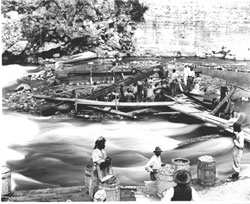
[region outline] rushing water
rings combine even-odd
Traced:
[[[95,140],[102,135],[107,139],[106,150],[107,154],[112,158],[114,171],[122,185],[143,185],[143,181],[150,178],[144,167],[149,158],[153,155],[153,151],[156,146],[160,146],[164,151],[162,154],[162,162],[171,163],[172,158],[180,157],[184,157],[190,160],[192,176],[195,178],[197,169],[196,163],[199,156],[208,154],[216,158],[217,178],[225,177],[231,173],[232,151],[232,139],[229,137],[220,137],[182,146],[178,146],[186,140],[210,134],[217,134],[218,128],[205,124],[194,124],[174,123],[163,120],[139,121],[121,121],[99,122],[92,123],[77,119],[67,118],[37,117],[25,114],[11,113],[4,113],[1,117],[1,154],[3,158],[3,162],[11,169],[13,182],[12,187],[18,190],[65,186],[84,185],[84,166],[90,162],[92,152]],[[250,150],[248,146],[244,151],[241,174],[245,175],[250,173]],[[242,116],[240,121],[245,122],[249,121],[249,115]]]

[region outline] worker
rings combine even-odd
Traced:
[[[188,65],[185,65],[183,72],[183,77],[184,85],[187,86],[187,83],[188,75],[190,71],[190,69]]]
[[[111,163],[111,158],[107,156],[104,149],[105,149],[106,138],[105,140],[105,138],[101,136],[95,142],[94,151],[93,149],[92,156],[92,160],[94,164],[94,172],[96,169],[99,182],[102,182],[103,177],[107,176],[108,175],[113,175]]]
[[[194,188],[190,186],[191,176],[190,172],[186,170],[179,170],[174,173],[174,180],[177,185],[175,187],[171,187],[166,191],[164,192],[164,196],[162,200],[167,202],[170,201],[200,201],[200,199],[197,192]]]
[[[91,92],[93,94],[98,88],[96,81],[95,83],[94,81]]]
[[[171,96],[175,96],[176,95],[176,91],[178,82],[178,73],[175,68],[174,70],[173,68],[172,73],[172,75],[170,81],[169,80],[171,92]]]
[[[243,154],[244,142],[244,134],[241,130],[241,124],[236,122],[236,123],[233,124],[233,128],[235,135],[233,139],[234,146],[233,149],[233,162],[232,167],[234,172],[233,173],[229,178],[233,180],[238,180],[239,178],[240,169],[241,165],[241,159]]]
[[[130,88],[127,88],[127,90],[125,94],[126,103],[127,102],[134,102],[135,101],[135,97]]]
[[[188,74],[187,83],[187,91],[190,92],[192,88],[194,79],[195,77],[195,72],[193,67],[190,67],[190,70]]]
[[[151,158],[147,163],[145,167],[145,170],[150,173],[150,178],[153,182],[154,180],[155,182],[156,178],[155,176],[161,167],[161,166],[165,166],[164,165],[161,161],[161,155],[162,151],[160,147],[157,146],[153,152],[154,152],[154,154]]]

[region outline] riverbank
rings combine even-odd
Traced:
[[[5,196],[2,201],[23,202],[42,202],[70,202],[68,201],[77,202],[92,202],[92,198],[88,195],[86,187],[82,186],[77,186],[73,187],[69,187],[48,189],[43,189],[24,191],[15,191],[11,197]],[[235,203],[250,202],[250,194],[249,190],[250,186],[250,177],[247,178],[234,182],[217,181],[215,185],[210,187],[201,186],[197,184],[197,180],[192,180],[192,185],[197,191],[199,196],[202,202],[209,202],[214,201],[218,202]],[[140,202],[145,201],[161,201],[158,197],[154,196],[150,196],[145,193],[146,191],[144,186],[137,186],[131,187],[127,186],[121,186],[120,191],[120,201],[125,201],[129,202],[134,201]]]
[[[122,117],[112,115],[91,110],[86,111],[76,114],[73,107],[69,104],[56,104],[49,101],[34,98],[30,95],[51,95],[59,97],[74,98],[74,90],[77,90],[78,98],[83,98],[91,94],[91,91],[93,87],[90,83],[70,82],[69,84],[61,83],[54,72],[55,68],[53,64],[49,66],[41,66],[32,73],[28,73],[24,76],[18,79],[16,84],[3,87],[2,91],[3,96],[2,101],[3,108],[19,112],[27,112],[31,114],[42,115],[46,116],[49,115],[62,115],[66,114],[70,116],[75,116],[93,120],[112,119],[125,119]],[[215,95],[220,91],[220,87],[226,83],[225,79],[213,78],[211,76],[200,74],[200,76],[196,78],[195,83],[199,86],[194,87],[194,93],[206,93],[204,97],[207,101],[212,101],[213,97],[219,97]],[[146,60],[142,61],[134,61],[122,64],[123,67],[141,69],[145,67],[159,64],[159,61]],[[244,101],[248,102],[250,98],[250,91],[246,91],[250,87],[246,86],[244,91],[239,87],[232,98],[235,101]],[[179,71],[180,79],[181,77],[183,68],[187,62],[179,62],[173,63],[173,61],[162,63],[165,71],[171,72],[174,67]],[[112,84],[103,84],[99,83],[98,85],[99,89],[106,86],[110,86]],[[224,71],[226,75],[228,71]]]

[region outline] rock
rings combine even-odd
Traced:
[[[17,42],[9,48],[6,50],[14,55],[19,55],[27,48],[28,42],[29,41],[23,40],[21,41],[19,41]]]
[[[10,19],[15,20],[20,19],[20,16],[17,11],[11,11],[7,13],[6,12],[6,17],[7,15]]]
[[[61,44],[59,43],[49,42],[45,42],[42,48],[41,46],[38,51],[38,53],[44,52],[47,51],[61,47]]]
[[[60,53],[55,53],[54,55],[53,53],[53,58],[59,58],[60,57]]]
[[[16,86],[15,92],[22,92],[31,91],[31,87],[27,84],[20,84],[17,88]]]

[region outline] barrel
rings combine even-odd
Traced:
[[[1,195],[4,196],[9,195],[11,192],[11,173],[9,168],[5,166],[2,166],[2,186]]]
[[[99,187],[99,182],[96,168],[93,168],[93,170],[91,174],[89,186],[89,195],[93,198],[96,192],[98,191]]]
[[[93,166],[92,164],[87,164],[85,167],[85,172],[84,170],[85,178],[85,186],[89,192],[91,179]]]
[[[211,186],[215,184],[216,178],[216,161],[213,157],[205,155],[198,158],[197,169],[197,175],[198,183],[205,186]]]
[[[120,189],[119,182],[118,182],[114,184],[111,184],[99,183],[99,188],[100,190],[104,190],[106,193],[106,199],[107,203],[109,201],[120,201]]]
[[[147,194],[152,195],[156,195],[157,191],[157,188],[156,181],[144,181],[145,186],[145,190]]]
[[[179,170],[185,170],[190,171],[190,161],[188,159],[184,158],[174,158],[173,160],[172,158],[172,163],[175,167],[175,172]]]
[[[165,172],[160,169],[158,173],[156,175],[156,182],[157,194],[161,199],[163,196],[163,192],[170,188],[171,187],[175,186],[176,184],[173,179],[174,171],[171,171],[172,167],[173,168],[171,164],[167,164],[163,168],[168,169],[170,170],[165,171]]]

